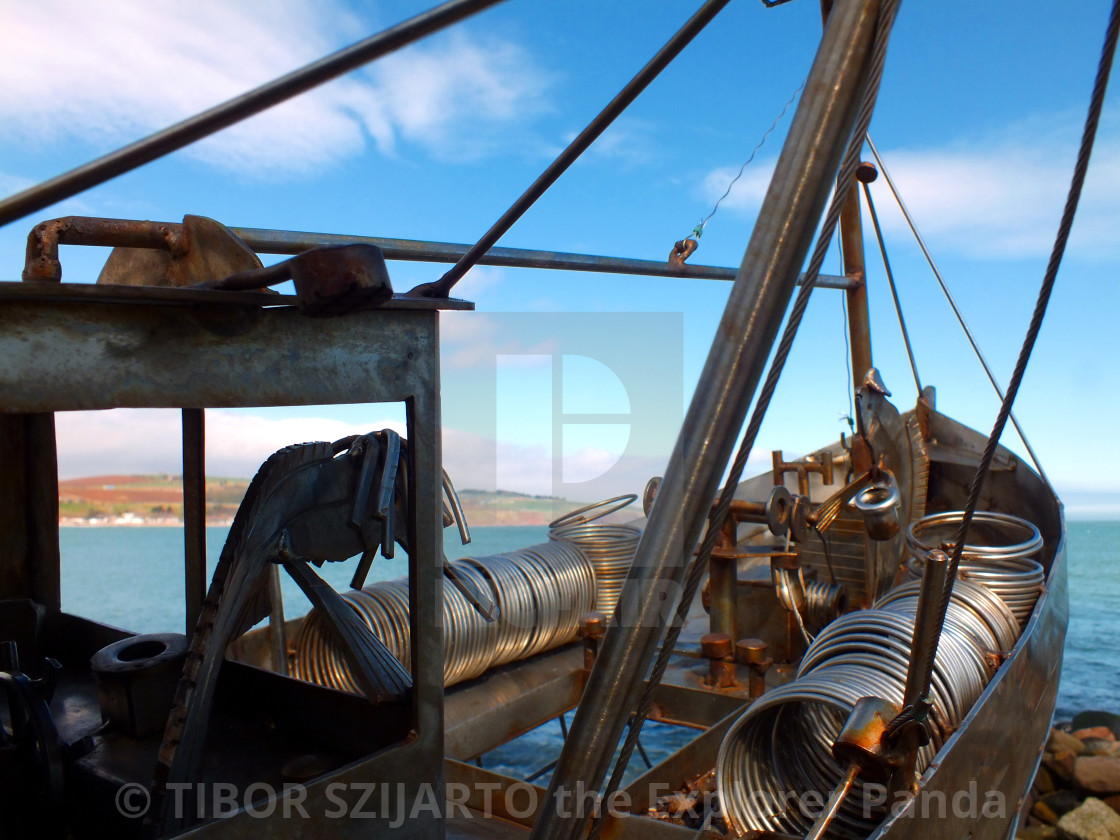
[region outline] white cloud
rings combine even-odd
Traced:
[[[526,364],[536,364],[535,357],[552,355],[556,348],[556,341],[547,339],[528,345],[504,329],[500,320],[481,313],[448,311],[441,318],[442,361],[444,365],[460,369],[485,365],[493,367],[498,356],[527,356]]]
[[[1069,120],[1054,116],[1051,122],[1061,130],[1040,128],[1041,118],[1008,127],[997,134],[963,140],[941,148],[881,148],[882,155],[919,229],[939,252],[951,251],[982,258],[1039,257],[1050,253],[1071,177],[1078,145]],[[1106,125],[1098,138],[1068,250],[1089,257],[1115,256],[1120,246],[1116,231],[1120,226],[1120,136]],[[746,214],[758,212],[775,164],[761,161],[750,166],[721,205],[721,209]],[[871,188],[884,230],[896,240],[910,233],[890,194],[884,178]],[[713,169],[703,180],[700,190],[703,199],[714,203],[727,188],[738,168]]]
[[[31,14],[8,14],[0,31],[0,135],[44,143],[77,136],[93,140],[100,146],[133,139],[230,98],[361,38],[385,24],[359,20],[335,0],[275,0],[232,4],[219,0],[179,4],[124,0],[107,3],[42,0]],[[228,169],[258,174],[314,170],[365,150],[368,136],[382,153],[392,154],[400,141],[412,142],[440,158],[476,157],[512,140],[510,127],[545,107],[543,96],[549,80],[521,46],[496,37],[471,35],[460,29],[390,55],[363,70],[290,101],[193,146],[189,153]]]
[[[774,168],[774,160],[761,160],[751,163],[736,181],[736,176],[739,172],[739,167],[734,166],[720,167],[708,173],[704,178],[700,187],[701,198],[713,205],[727,193],[720,203],[719,209],[746,214],[754,214],[759,209],[769,184]]]
[[[1043,134],[1026,141],[1018,138],[944,149],[883,151],[884,159],[922,234],[974,256],[998,258],[1049,255],[1069,188],[1076,154],[1076,144]],[[1069,251],[1097,257],[1116,253],[1118,243],[1115,233],[1120,224],[1120,138],[1103,134],[1096,145],[1071,238]],[[877,203],[885,227],[892,232],[905,231],[905,222],[889,197],[885,183],[876,192],[880,197]]]

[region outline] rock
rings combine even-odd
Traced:
[[[1053,792],[1056,788],[1053,776],[1049,770],[1044,766],[1040,765],[1036,774],[1033,784],[1033,789],[1040,794],[1047,794]]]
[[[1034,826],[1019,830],[1016,835],[1016,840],[1051,840],[1057,836],[1057,830],[1054,826]]]
[[[1120,840],[1120,816],[1100,800],[1090,796],[1080,806],[1061,817],[1058,823],[1058,836],[1064,840]]]
[[[1117,741],[1116,737],[1110,729],[1106,726],[1096,726],[1077,730],[1071,733],[1073,737],[1077,738],[1084,741],[1091,739],[1097,739],[1109,741]]]
[[[1109,712],[1101,711],[1084,711],[1074,717],[1072,723],[1072,729],[1077,730],[1102,726],[1109,728],[1113,735],[1120,739],[1120,716]]]
[[[1075,761],[1073,777],[1077,786],[1090,792],[1107,794],[1120,793],[1120,758],[1108,756],[1080,756]]]
[[[1052,729],[1046,745],[1046,751],[1057,754],[1066,751],[1072,752],[1076,755],[1081,755],[1086,754],[1087,750],[1083,742],[1078,738],[1071,734],[1058,729]]]
[[[1093,738],[1087,738],[1083,742],[1089,755],[1113,755],[1120,756],[1120,742],[1112,740]]]
[[[1120,813],[1120,795],[1115,795],[1107,797],[1103,801],[1116,812]]]
[[[1067,790],[1059,790],[1040,798],[1039,803],[1044,804],[1059,817],[1072,810],[1080,804],[1081,800],[1073,791]]]
[[[1050,825],[1056,825],[1059,819],[1059,815],[1044,802],[1038,801],[1031,807],[1030,814],[1041,822]]]
[[[1057,753],[1048,753],[1044,754],[1043,764],[1054,776],[1056,780],[1060,780],[1064,782],[1071,782],[1073,778],[1074,765],[1078,756],[1073,752],[1068,750]]]

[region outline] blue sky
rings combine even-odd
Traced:
[[[18,279],[26,233],[36,220],[72,214],[176,221],[191,212],[229,224],[472,243],[694,10],[692,2],[511,2],[226,132],[0,230],[0,278]],[[899,12],[872,134],[998,378],[1006,385],[1037,293],[1069,180],[1109,5],[1105,0],[911,3]],[[482,268],[459,286],[479,310],[444,319],[445,460],[456,484],[590,497],[640,487],[665,461],[727,295],[727,284]],[[15,192],[423,10],[425,3],[310,0],[91,3],[43,0],[32,16],[1,0],[0,19],[0,194]],[[504,238],[501,245],[659,259],[704,215],[807,74],[820,32],[818,3],[798,0],[768,11],[758,0],[734,0],[616,124]],[[1108,100],[1085,196],[1046,323],[1015,411],[1074,515],[1120,512],[1120,480],[1113,433],[1118,376],[1113,359],[1120,239],[1120,113],[1115,90]],[[873,188],[924,383],[938,387],[939,408],[986,432],[999,406],[880,180]],[[756,463],[766,463],[771,447],[801,453],[838,438],[848,405],[840,295],[818,291],[757,447]],[[294,440],[332,437],[401,420],[389,407],[209,412],[210,472],[247,475],[271,450]],[[178,470],[173,415],[109,413],[58,420],[63,474]],[[709,225],[692,262],[737,266],[790,117],[788,113]],[[873,239],[867,243],[875,360],[903,409],[916,397]],[[62,252],[67,282],[93,281],[106,253],[68,247]],[[389,268],[398,290],[441,275],[441,266],[394,262]],[[588,412],[619,415],[585,427],[556,416]],[[1011,429],[1003,442],[1022,451]]]

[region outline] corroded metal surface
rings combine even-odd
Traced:
[[[405,310],[354,312],[343,318],[309,319],[292,307],[269,310],[232,306],[143,307],[88,302],[80,306],[46,301],[0,301],[0,354],[6,361],[0,373],[0,410],[7,412],[38,412],[125,407],[224,407],[400,401],[418,391],[433,389],[433,365],[424,361],[438,341],[434,319],[422,312]]]

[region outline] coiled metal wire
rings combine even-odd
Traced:
[[[1025,625],[1039,596],[1044,579],[1044,570],[1037,558],[1043,546],[1041,534],[1034,524],[1012,515],[992,512],[976,512],[968,533],[975,543],[964,546],[958,579],[974,581],[996,593],[1010,609],[1020,627]],[[951,551],[964,512],[955,511],[928,516],[912,523],[907,533],[907,547],[911,555],[906,565],[910,579],[921,579],[924,556],[931,547]]]
[[[454,561],[451,565],[460,577],[470,578],[481,591],[491,590],[500,612],[498,620],[488,623],[454,586],[444,585],[444,683],[448,686],[479,676],[488,669],[534,655],[572,640],[576,635],[580,615],[592,608],[596,582],[590,562],[576,544],[557,540],[503,554]],[[404,667],[410,667],[409,591],[407,577],[377,583],[341,595]],[[292,673],[297,678],[349,692],[360,693],[349,666],[318,610],[312,610],[305,618],[296,637]]]
[[[819,631],[847,610],[848,603],[847,590],[844,584],[831,584],[820,581],[810,581],[803,586],[806,598],[805,611],[805,621],[807,629],[813,634]]]
[[[803,836],[812,826],[820,808],[847,771],[832,756],[831,747],[859,698],[874,695],[902,706],[918,599],[918,583],[908,583],[890,592],[871,609],[846,614],[823,628],[803,657],[795,680],[764,693],[731,727],[721,746],[717,762],[717,782],[722,806],[732,828],[740,833],[753,829]],[[989,591],[965,580],[955,586],[938,648],[932,683],[931,742],[919,751],[917,769],[924,769],[982,692],[999,663],[997,653],[1012,647],[1020,629],[1007,606]],[[831,837],[866,837],[886,815],[858,781],[828,831]]]
[[[608,524],[595,521],[628,505],[637,499],[635,495],[626,495],[588,505],[555,520],[550,525],[549,539],[553,541],[569,541],[578,545],[590,561],[596,579],[595,609],[609,617],[613,615],[641,534],[640,529],[628,525]]]

